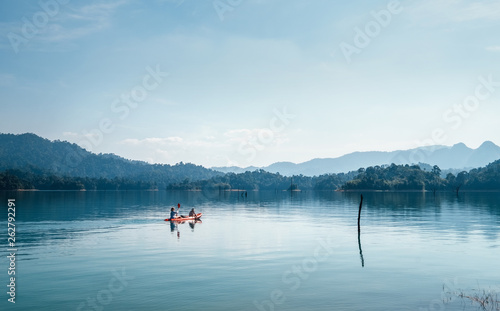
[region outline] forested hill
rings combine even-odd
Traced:
[[[493,190],[500,191],[500,159],[485,167],[461,172],[457,174],[448,173],[445,179],[441,177],[441,170],[437,165],[426,170],[417,165],[400,165],[378,166],[362,168],[357,171],[344,174],[328,174],[312,177],[297,175],[290,177],[283,176],[278,173],[272,173],[261,170],[237,174],[231,173],[206,180],[192,182],[186,181],[170,185],[167,189],[184,190],[208,190],[212,189],[227,190],[231,189],[248,190],[371,190],[400,191],[453,191],[457,192],[461,190]]]
[[[418,191],[500,190],[500,159],[484,167],[442,176],[439,166],[420,165],[400,165],[372,166],[347,173],[327,174],[311,177],[300,175],[289,177],[261,170],[249,171],[239,174],[231,173],[225,174],[191,164],[162,165],[128,160],[112,154],[94,154],[68,142],[47,140],[33,134],[0,134],[0,190],[23,189],[68,190],[131,190],[164,189],[187,190],[215,189],[224,190],[237,189],[250,191],[256,190],[411,190]]]
[[[75,144],[64,141],[52,141],[40,137],[34,134],[27,133],[18,135],[10,134],[0,134],[0,172],[7,170],[16,170],[17,175],[28,173],[36,175],[51,175],[70,177],[93,178],[97,179],[101,178],[110,180],[115,179],[125,179],[129,182],[147,182],[155,185],[160,189],[164,189],[167,185],[187,179],[192,180],[199,180],[206,179],[223,174],[197,165],[180,163],[175,165],[155,164],[150,164],[140,161],[133,161],[111,154],[96,154],[89,152]]]
[[[500,159],[484,167],[461,172],[455,175],[451,173],[447,174],[446,178],[441,178],[441,169],[435,165],[431,171],[424,171],[419,166],[399,165],[393,164],[385,167],[377,166],[358,170],[358,175],[352,180],[342,186],[342,190],[429,190],[433,191],[440,190],[452,190],[457,192],[460,190],[493,190],[500,191]]]
[[[167,189],[174,190],[227,190],[236,189],[249,191],[254,190],[333,190],[339,189],[345,183],[353,178],[357,173],[355,172],[335,174],[327,174],[319,176],[311,177],[300,175],[289,177],[284,176],[277,173],[272,173],[261,170],[256,170],[252,172],[248,171],[244,173],[228,173],[223,176],[217,176],[207,180],[191,182],[186,181],[170,185]]]

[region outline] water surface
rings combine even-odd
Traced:
[[[475,289],[500,290],[500,270],[497,265],[500,252],[500,193],[463,193],[458,197],[450,193],[365,193],[361,221],[361,235],[357,230],[359,194],[331,192],[249,192],[246,197],[236,192],[146,192],[2,192],[0,196],[4,208],[0,220],[7,227],[7,198],[16,198],[16,240],[18,248],[16,266],[16,305],[9,304],[6,292],[0,304],[2,310],[180,310],[479,310],[455,295],[462,290],[472,294]],[[181,212],[188,213],[192,207],[203,214],[202,223],[185,223],[174,225],[164,221],[170,207],[182,203]],[[3,246],[0,267],[2,284],[8,285],[7,246]]]

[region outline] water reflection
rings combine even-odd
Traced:
[[[122,300],[123,310],[137,302],[137,309],[154,309],[164,304],[164,297],[180,297],[181,302],[174,300],[170,309],[201,309],[210,301],[213,311],[216,305],[225,303],[226,309],[243,310],[255,300],[266,301],[276,288],[288,289],[290,284],[283,281],[283,274],[298,268],[299,274],[289,275],[302,284],[299,291],[289,292],[283,310],[303,310],[320,306],[342,309],[402,310],[392,306],[407,305],[416,310],[441,295],[441,280],[450,277],[460,277],[466,287],[470,284],[493,284],[499,279],[495,265],[499,250],[500,200],[499,193],[461,193],[458,198],[452,193],[364,193],[363,207],[360,221],[363,233],[359,230],[356,243],[355,231],[360,199],[360,193],[320,192],[248,192],[246,198],[235,192],[62,192],[0,193],[1,202],[8,198],[16,198],[20,244],[23,254],[21,260],[36,259],[23,266],[25,293],[38,293],[40,287],[48,290],[30,298],[33,305],[53,302],[52,309],[71,309],[60,306],[61,297],[95,297],[97,291],[105,288],[109,281],[103,273],[121,265],[138,279],[145,276],[148,282],[131,282],[126,293],[112,302],[119,304]],[[169,207],[181,202],[184,213],[193,208],[203,213],[204,222],[165,223]],[[331,236],[332,248],[323,262],[316,260],[313,241]],[[197,300],[187,306],[181,292],[197,292]],[[185,266],[195,267],[194,272],[186,273]],[[5,221],[6,213],[0,213],[0,222]],[[147,300],[134,293],[147,293]],[[363,268],[367,259],[367,269],[359,269],[359,259]],[[227,301],[233,302],[232,308],[227,307]],[[109,309],[120,309],[118,304]]]
[[[196,224],[201,224],[202,222],[202,221],[198,219],[196,220],[178,221],[170,221],[170,226],[171,232],[178,231],[179,233],[179,225],[181,225],[187,223],[192,230],[194,230]]]
[[[361,262],[362,267],[364,267],[364,259],[362,251],[361,242],[360,235],[360,231],[358,231],[358,243],[360,256]]]
[[[38,244],[42,241],[57,243],[62,239],[71,239],[90,231],[108,230],[133,223],[148,225],[164,219],[168,212],[168,207],[181,202],[183,207],[209,210],[213,211],[222,208],[232,211],[247,211],[253,215],[265,214],[274,215],[285,220],[293,216],[299,217],[305,220],[317,221],[319,213],[322,219],[340,219],[355,226],[357,209],[359,202],[360,193],[324,191],[320,192],[306,191],[297,192],[275,191],[247,192],[242,196],[242,192],[216,191],[201,191],[197,192],[179,191],[90,191],[84,192],[74,191],[0,192],[0,199],[4,202],[9,198],[15,198],[20,205],[16,219],[19,223],[30,222],[34,234],[24,235],[24,242],[30,244]],[[438,234],[447,231],[455,232],[465,240],[471,233],[483,235],[492,241],[498,239],[500,222],[500,192],[461,192],[458,197],[452,192],[435,193],[407,192],[365,192],[362,225],[406,227]],[[0,221],[6,221],[7,213],[1,213]],[[192,230],[196,223],[188,223]],[[359,238],[359,248],[361,254],[361,238]],[[119,221],[109,222],[111,218]]]
[[[189,227],[190,227],[192,232],[194,232],[195,225],[197,224],[201,224],[202,222],[201,220],[197,219],[196,220],[178,221],[170,221],[169,220],[171,233],[177,232],[177,238],[180,239],[181,232],[179,229],[179,227],[186,223],[188,223]]]

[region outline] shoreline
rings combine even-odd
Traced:
[[[167,192],[201,192],[203,191],[226,192],[290,192],[291,191],[286,189],[280,190],[276,189],[272,190],[258,190],[254,189],[250,190],[234,189],[228,189],[224,190],[212,189],[205,190],[201,189],[167,189],[163,190],[155,189],[143,189],[111,190],[89,190],[85,189],[77,190],[52,190],[30,189],[13,189],[9,190],[0,190],[0,192],[107,192],[125,192],[129,191],[140,192],[158,192],[162,191]],[[327,190],[327,189],[320,190],[310,189],[305,190],[292,190],[291,192],[330,192],[353,193],[365,192],[390,193],[434,193],[432,190],[387,190],[365,189],[346,190],[338,189]],[[485,192],[489,192],[493,193],[498,192],[500,193],[500,189],[496,190],[489,190],[465,189],[460,191],[460,193]],[[435,193],[452,193],[456,195],[456,192],[451,190],[436,190]]]

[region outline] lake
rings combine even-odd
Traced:
[[[361,218],[361,232],[358,237],[357,222],[360,194],[335,192],[248,192],[247,196],[234,192],[46,192],[1,192],[0,199],[4,207],[0,219],[4,227],[0,264],[2,285],[5,291],[0,306],[1,310],[416,310],[481,310],[468,300],[458,297],[458,293],[474,294],[480,290],[500,292],[500,193],[436,193],[365,193]],[[7,241],[7,199],[15,199],[16,251],[16,304],[8,302],[9,279],[8,270],[10,262]],[[170,207],[181,203],[181,214],[187,214],[191,208],[203,213],[202,222],[174,224],[165,221]]]

